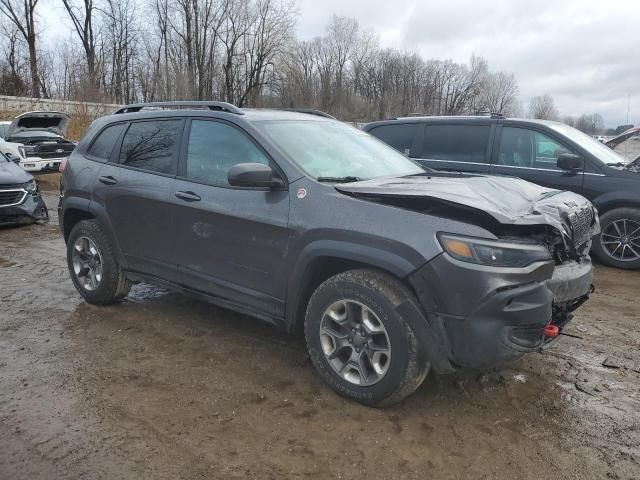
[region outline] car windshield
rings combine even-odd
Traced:
[[[557,132],[567,137],[575,142],[594,156],[600,161],[607,165],[625,165],[629,161],[613,150],[580,131],[567,125],[561,124],[553,124],[549,126]]]
[[[258,129],[267,137],[293,162],[300,166],[307,174],[316,179],[328,181],[351,181],[390,176],[404,176],[425,173],[424,169],[392,148],[367,133],[343,123],[335,121],[315,121],[311,120],[299,121],[294,120],[286,121],[267,121],[257,122]]]
[[[56,138],[60,138],[60,135],[46,130],[35,130],[29,129],[31,130],[20,131],[16,132],[11,135],[11,138],[24,138],[39,137]]]

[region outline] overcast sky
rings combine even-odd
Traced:
[[[374,30],[379,36],[381,45],[419,52],[426,58],[450,59],[466,63],[474,52],[488,59],[490,70],[505,70],[516,74],[525,113],[530,97],[547,93],[553,96],[561,115],[579,115],[583,113],[600,113],[609,127],[627,122],[627,95],[631,95],[629,121],[640,125],[640,1],[634,0],[437,0],[297,0],[299,8],[298,33],[300,38],[307,39],[324,33],[324,28],[334,14],[357,18],[361,29]]]

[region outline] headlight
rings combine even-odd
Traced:
[[[533,263],[552,260],[550,252],[544,245],[513,242],[488,240],[445,234],[440,234],[438,238],[445,251],[450,255],[459,260],[480,265],[503,267],[525,267]]]
[[[23,188],[28,192],[32,194],[36,193],[38,190],[37,184],[35,180],[32,180],[28,182],[23,184],[22,185],[22,189]]]

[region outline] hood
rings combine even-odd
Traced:
[[[577,246],[582,244],[600,231],[597,215],[591,203],[583,197],[572,192],[549,189],[517,178],[493,176],[478,176],[438,173],[424,175],[398,178],[386,178],[336,185],[338,191],[356,196],[422,198],[466,207],[489,215],[501,224],[510,225],[550,225]]]
[[[605,142],[605,145],[613,149],[630,138],[635,136],[640,135],[640,127],[636,127],[627,130],[619,135]]]
[[[28,182],[33,179],[32,175],[23,170],[23,169],[14,163],[7,161],[3,158],[0,158],[0,188],[4,185],[15,185]]]
[[[17,133],[32,130],[46,130],[61,136],[65,136],[70,120],[70,116],[64,113],[58,112],[52,112],[36,111],[22,114],[16,117],[7,128],[5,137],[11,137]]]

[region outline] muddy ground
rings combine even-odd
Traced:
[[[51,224],[0,230],[0,479],[200,479],[368,478],[373,479],[477,478],[640,479],[640,300],[638,296],[640,273],[596,267],[596,292],[566,331],[571,334],[543,355],[533,354],[496,373],[463,372],[452,376],[429,376],[420,389],[401,405],[378,411],[337,397],[320,381],[306,355],[303,342],[258,321],[147,285],[137,285],[124,303],[107,307],[87,306],[73,288],[66,269],[65,253],[53,207]],[[55,207],[57,200],[53,191],[45,194],[49,206]],[[55,179],[41,185],[54,188]]]

